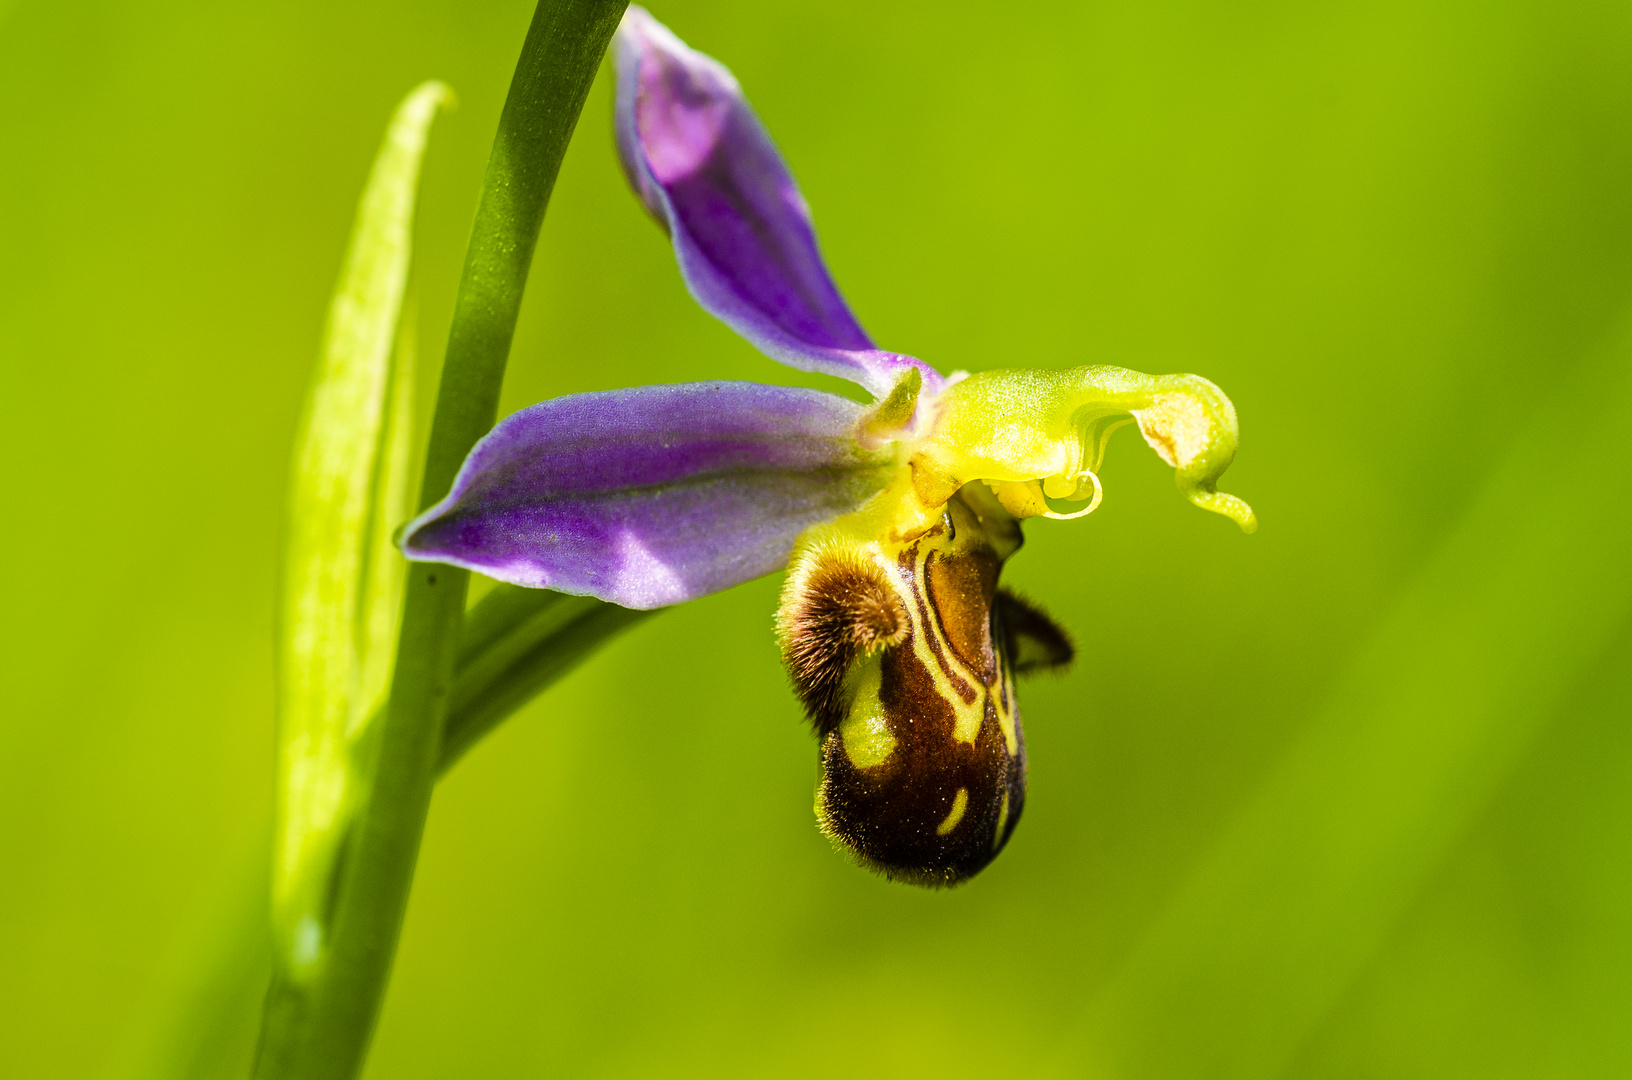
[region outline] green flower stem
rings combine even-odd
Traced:
[[[569,673],[612,638],[658,611],[628,609],[592,598],[499,584],[467,611],[463,621],[444,726],[438,780],[477,743],[510,716]],[[362,760],[376,756],[369,735],[380,730],[381,715],[371,716],[356,754]]]
[[[629,609],[587,597],[498,585],[466,615],[443,735],[439,774],[452,766],[462,755],[503,720],[579,664],[612,637],[656,612]]]
[[[507,717],[553,685],[618,633],[657,612],[626,609],[588,598],[500,584],[480,599],[465,615],[444,731],[439,780],[469,749]],[[151,1065],[140,1074],[168,1080],[214,1080],[242,1067],[255,1035],[254,1023],[265,992],[272,945],[266,934],[267,866],[258,858],[243,890],[243,909],[235,915],[233,934],[180,1025],[166,1035]],[[366,725],[356,757],[366,761],[374,756],[366,743],[380,727],[378,713]]]
[[[300,985],[276,978],[269,992],[255,1071],[256,1077],[348,1080],[361,1070],[394,956],[433,786],[441,759],[444,715],[448,704],[468,581],[467,572],[439,565],[410,566],[389,705],[372,749],[372,782],[353,826],[335,890],[329,949],[321,971]],[[501,118],[460,283],[425,464],[421,505],[428,505],[447,491],[464,456],[494,422],[507,358],[536,241],[556,175],[591,83],[626,4],[623,0],[542,0],[531,24]]]

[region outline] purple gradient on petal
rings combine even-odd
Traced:
[[[887,394],[908,367],[918,367],[928,391],[937,392],[943,381],[933,368],[909,356],[878,350],[852,314],[827,272],[811,224],[809,208],[782,158],[728,70],[708,56],[690,49],[644,10],[631,5],[614,42],[617,77],[616,131],[625,171],[644,204],[671,234],[683,279],[700,304],[770,356],[793,367],[835,375],[857,382],[876,396]]]
[[[507,417],[471,451],[447,498],[407,525],[401,547],[410,559],[452,563],[519,585],[589,595],[637,609],[660,607],[711,593],[782,568],[800,531],[853,510],[882,487],[891,459],[862,451],[853,437],[864,407],[821,391],[731,382],[708,382],[572,395],[547,401]]]

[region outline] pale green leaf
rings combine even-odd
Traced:
[[[351,696],[346,738],[355,739],[364,723],[384,706],[390,684],[405,581],[403,561],[392,536],[400,524],[412,515],[415,482],[412,438],[417,355],[416,310],[410,298],[400,321],[391,368],[384,422],[376,468],[356,626],[358,678]]]
[[[316,961],[321,952],[322,907],[335,851],[354,792],[349,788],[348,737],[377,704],[389,679],[390,637],[400,603],[400,583],[385,584],[393,560],[382,553],[405,500],[412,377],[411,342],[392,356],[408,274],[416,187],[429,125],[450,92],[434,81],[418,87],[398,107],[365,189],[335,296],[297,440],[289,502],[279,649],[279,711],[278,813],[273,872],[273,905],[279,946],[292,972]]]

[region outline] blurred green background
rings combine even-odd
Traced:
[[[966,889],[932,894],[881,882],[832,852],[811,821],[814,749],[780,671],[771,633],[774,577],[645,622],[480,745],[439,788],[369,1076],[1623,1077],[1632,1072],[1632,520],[1625,491],[1632,394],[1632,7],[1608,2],[906,4],[673,0],[653,13],[735,70],[803,180],[835,275],[878,340],[949,369],[1099,363],[1205,373],[1237,403],[1244,447],[1225,484],[1260,512],[1256,537],[1184,504],[1164,467],[1130,434],[1112,444],[1103,509],[1084,523],[1037,522],[1008,576],[1076,632],[1082,655],[1071,675],[1023,689],[1032,770],[1026,818],[1004,856]],[[248,1050],[271,787],[271,641],[282,494],[295,419],[357,197],[392,105],[420,79],[442,77],[461,97],[431,135],[415,250],[421,341],[438,356],[488,146],[531,7],[526,1],[242,4],[0,2],[0,440],[6,488],[0,797],[0,1073],[62,1077],[230,1076]],[[696,308],[616,169],[604,70],[551,205],[506,387],[506,410],[569,391],[717,377],[822,384],[774,366]]]

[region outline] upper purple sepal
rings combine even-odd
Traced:
[[[505,418],[468,456],[448,497],[407,525],[400,545],[410,559],[451,563],[518,585],[589,595],[632,608],[655,608],[706,595],[784,567],[796,536],[807,527],[854,510],[883,486],[892,455],[862,450],[854,436],[866,410],[860,405],[821,391],[733,382],[704,382],[572,395],[543,402]]]
[[[670,232],[683,280],[699,303],[771,357],[796,368],[835,375],[858,383],[877,397],[886,396],[910,366],[919,368],[927,391],[939,390],[942,380],[933,368],[912,357],[879,350],[855,319],[828,274],[812,228],[809,208],[788,168],[730,72],[714,59],[691,49],[641,7],[630,6],[613,43],[617,75],[616,134],[624,169],[645,206]]]

